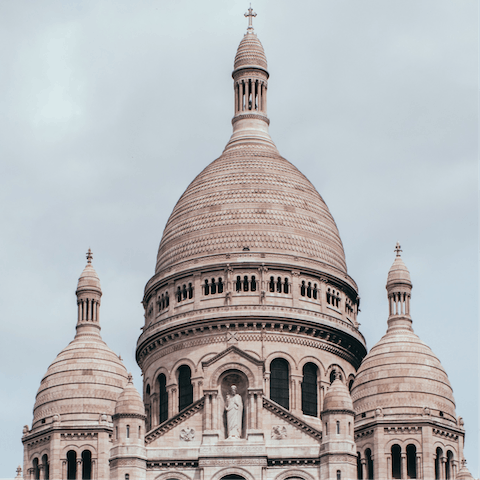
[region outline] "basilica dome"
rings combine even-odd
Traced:
[[[91,261],[91,253],[89,250],[87,265],[79,279],[77,287],[77,300],[79,312],[75,338],[69,345],[60,352],[43,377],[37,393],[34,409],[33,429],[45,423],[60,421],[64,424],[78,424],[82,425],[97,424],[100,420],[109,421],[114,413],[117,400],[127,382],[127,372],[121,360],[106,344],[100,336],[99,313],[99,305],[101,294],[100,281]]]
[[[388,275],[387,288],[389,292],[390,310],[387,332],[379,342],[374,346],[363,360],[352,387],[351,393],[356,415],[368,416],[373,412],[400,417],[419,416],[433,416],[456,423],[455,403],[451,386],[446,373],[439,360],[432,351],[413,331],[409,308],[409,302],[411,287],[410,274],[399,254],[399,246],[397,243],[397,256]]]
[[[252,143],[229,147],[224,153],[201,172],[189,186],[176,205],[166,225],[157,258],[156,273],[178,263],[247,249],[252,252],[285,254],[317,260],[342,273],[347,271],[344,250],[336,224],[327,206],[315,188],[301,172],[289,162],[280,156],[275,148]]]
[[[267,59],[262,45],[256,34],[252,32],[247,32],[241,41],[237,50],[234,62],[234,70],[241,68],[253,67],[267,69]]]

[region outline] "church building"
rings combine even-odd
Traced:
[[[413,284],[398,243],[392,255],[392,266],[385,265],[386,297],[389,308],[385,335],[369,352],[358,324],[359,296],[357,284],[348,274],[343,246],[335,221],[320,194],[305,176],[279,153],[269,133],[267,103],[269,74],[264,50],[251,24],[255,15],[250,7],[247,16],[249,25],[235,55],[233,74],[233,133],[222,154],[202,171],[187,188],[172,211],[160,242],[154,275],[147,281],[143,297],[144,321],[135,356],[143,375],[143,391],[139,394],[121,360],[101,339],[101,288],[90,250],[76,290],[78,312],[75,337],[50,365],[38,388],[31,425],[23,430],[24,460],[23,479],[158,480],[289,480],[414,479],[471,480],[463,454],[465,430],[462,418],[457,416],[452,388],[440,361],[413,331],[415,300],[411,298]]]

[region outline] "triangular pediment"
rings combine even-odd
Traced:
[[[210,359],[202,363],[203,368],[207,368],[216,363],[226,358],[227,356],[236,354],[242,357],[249,362],[257,366],[263,366],[264,362],[256,358],[233,345],[229,347],[225,350],[216,355]]]

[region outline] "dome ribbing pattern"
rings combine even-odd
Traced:
[[[238,47],[234,62],[234,70],[241,68],[245,68],[253,66],[262,68],[267,70],[267,59],[262,44],[255,33],[249,31],[245,34]]]
[[[210,164],[189,186],[176,205],[166,225],[157,258],[156,273],[179,262],[189,259],[241,250],[247,246],[251,251],[282,253],[317,259],[345,273],[347,269],[343,247],[335,222],[322,198],[310,182],[289,162],[280,156],[276,149],[254,144],[242,144],[227,149],[222,156]]]

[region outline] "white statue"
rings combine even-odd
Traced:
[[[237,392],[237,388],[234,384],[231,387],[231,394],[227,393],[226,397],[225,408],[227,419],[227,427],[228,439],[240,439],[242,431],[243,403],[241,396]]]

